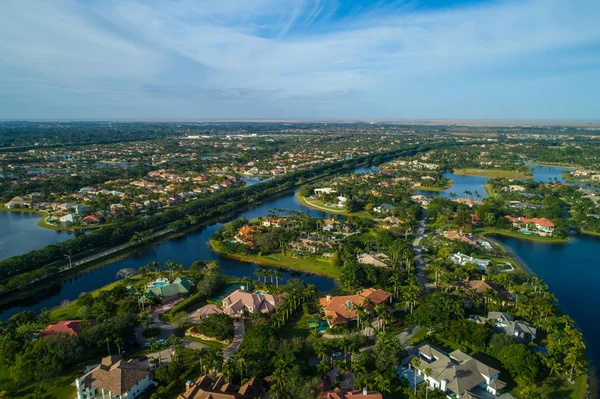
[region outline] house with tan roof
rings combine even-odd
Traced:
[[[495,293],[496,299],[490,298],[492,302],[499,301],[504,307],[510,303],[514,302],[514,299],[511,294],[507,292],[502,289],[497,285],[495,283],[486,281],[485,276],[482,276],[482,280],[472,280],[456,283],[455,286],[457,288],[461,288],[474,295],[482,296],[491,291],[491,292]]]
[[[358,307],[365,306],[365,302],[369,301],[374,306],[385,303],[391,298],[391,294],[386,291],[379,289],[370,288],[363,290],[359,295],[333,296],[328,295],[320,299],[319,302],[330,327],[340,324],[344,324],[356,319],[358,314]]]
[[[182,394],[178,396],[178,399],[248,399],[257,398],[261,396],[263,392],[262,383],[260,379],[256,378],[251,378],[237,390],[232,384],[226,382],[228,381],[220,374],[213,379],[208,375],[201,376],[194,382],[189,381],[186,384],[186,391]]]
[[[370,265],[377,267],[384,267],[388,268],[390,267],[387,262],[391,259],[385,254],[381,253],[377,253],[372,251],[373,252],[358,254],[357,257],[358,263]]]
[[[129,399],[138,397],[152,385],[153,381],[149,370],[134,363],[125,361],[119,356],[109,356],[102,359],[101,364],[83,376],[75,380],[78,399],[94,399],[125,398]]]
[[[231,316],[242,316],[246,313],[260,312],[269,314],[274,312],[278,303],[278,297],[267,293],[257,293],[249,292],[243,289],[238,289],[222,300],[223,306],[223,312]]]
[[[459,231],[454,230],[450,231],[447,231],[443,232],[443,236],[448,239],[452,241],[461,241],[471,245],[476,246],[477,244],[476,240],[468,235],[461,232]]]
[[[421,362],[416,368],[416,372],[431,387],[446,393],[448,397],[464,399],[473,398],[480,398],[476,392],[484,390],[496,396],[504,388],[506,384],[498,379],[499,371],[470,356],[459,350],[447,354],[430,345],[423,345],[418,350],[418,355]],[[428,377],[424,374],[426,369],[430,369],[431,373]]]

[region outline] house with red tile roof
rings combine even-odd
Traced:
[[[59,321],[55,323],[48,325],[38,336],[38,338],[55,334],[66,334],[79,336],[81,332],[82,322],[81,320],[71,320],[67,321]]]
[[[368,299],[374,306],[387,302],[391,298],[391,294],[386,291],[379,289],[370,288],[363,290],[359,295],[332,296],[328,295],[318,301],[322,309],[330,327],[340,324],[347,323],[352,320],[356,320],[358,313],[357,307],[363,306]]]
[[[534,218],[518,217],[506,216],[507,219],[512,223],[513,227],[522,228],[535,233],[541,236],[552,236],[555,226],[553,222],[546,218]]]
[[[319,396],[320,399],[383,399],[382,394],[376,391],[368,391],[365,387],[361,390],[342,390],[339,388],[335,388],[337,389],[322,392]]]

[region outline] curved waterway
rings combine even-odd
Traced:
[[[223,274],[231,276],[249,276],[253,278],[258,265],[227,258],[219,255],[211,250],[209,244],[209,237],[224,224],[218,223],[201,230],[178,238],[163,241],[149,247],[143,248],[125,258],[101,267],[91,269],[71,278],[64,280],[45,291],[37,297],[31,298],[17,305],[5,308],[0,315],[0,320],[4,320],[17,313],[24,310],[31,310],[37,312],[44,308],[50,309],[59,305],[65,300],[76,300],[82,292],[93,291],[117,280],[116,273],[123,268],[132,268],[136,269],[153,261],[164,262],[169,260],[189,267],[196,260],[218,260]],[[264,202],[255,207],[231,216],[230,220],[243,217],[250,219],[268,215],[270,209],[278,209],[308,211],[314,216],[324,216],[322,212],[315,211],[301,205],[295,194],[291,193],[284,196]],[[320,291],[327,291],[336,287],[334,280],[323,276],[311,275],[300,272],[282,270],[284,282],[291,277],[300,278],[308,283],[315,284]]]
[[[522,240],[510,237],[494,236],[495,240],[500,241],[510,253],[522,262],[547,284],[551,292],[556,296],[561,311],[570,316],[581,330],[587,346],[587,355],[592,367],[597,370],[600,361],[600,323],[597,318],[600,307],[600,296],[597,291],[600,283],[600,239],[589,236],[572,237],[569,243],[561,244],[551,244]]]

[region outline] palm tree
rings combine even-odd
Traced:
[[[411,365],[413,366],[414,372],[414,394],[416,397],[417,388],[416,379],[418,367],[421,365],[421,361],[418,355],[416,356],[414,356],[411,360]]]
[[[343,306],[344,309],[347,310],[348,316],[348,321],[350,321],[350,312],[353,308],[354,310],[354,304],[353,302],[348,300],[348,301],[345,302]]]
[[[241,279],[242,286],[243,284],[246,289],[246,290],[250,291],[251,288],[250,283],[251,281],[249,277],[245,276]]]
[[[274,273],[276,281],[276,285],[278,288],[278,283],[280,278],[282,278],[283,274],[280,270],[276,270]]]
[[[430,368],[426,368],[424,371],[425,376],[428,377],[432,374],[432,369]],[[426,379],[425,389],[426,395],[426,399],[427,399],[428,395],[428,391],[429,391],[428,387],[428,383]]]

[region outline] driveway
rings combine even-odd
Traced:
[[[223,355],[225,362],[238,351],[243,339],[245,329],[244,328],[244,322],[243,318],[234,320],[234,339],[232,343],[228,346],[223,349]]]

